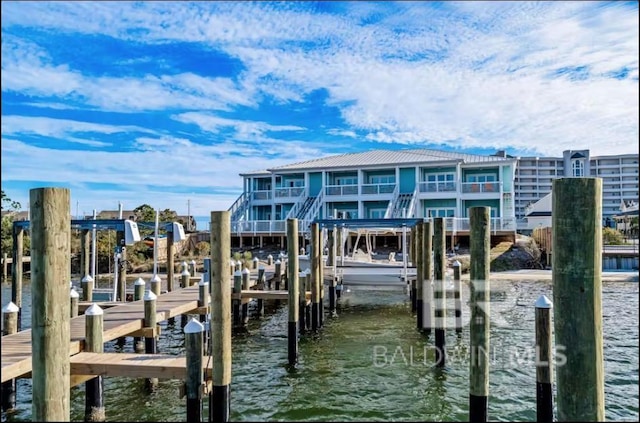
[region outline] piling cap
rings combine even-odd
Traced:
[[[271,259],[274,257],[270,254],[266,257]]]
[[[156,294],[149,290],[148,289],[145,293],[144,297],[144,301],[149,301],[156,300],[157,298]]]
[[[70,289],[74,288],[73,287],[73,281],[70,281]]]
[[[103,315],[103,310],[98,304],[94,303],[91,306],[86,309],[84,314],[87,315],[92,316]]]
[[[95,280],[90,276],[92,275],[87,275],[82,278],[81,282],[92,282]]]
[[[275,263],[277,266],[277,264],[281,264],[281,263],[280,259],[277,259]]]
[[[183,330],[185,334],[190,333],[196,333],[203,332],[204,330],[204,325],[201,324],[197,319],[193,318],[185,325],[185,326]]]
[[[308,275],[311,274],[311,270],[310,268],[306,268],[304,272]]]
[[[70,297],[73,298],[79,298],[79,293],[72,288],[70,292]]]
[[[192,259],[190,262],[190,264],[195,265],[196,263],[195,259]]]
[[[151,277],[150,282],[161,282],[161,278],[156,274],[155,274]]]
[[[548,309],[552,308],[553,304],[552,304],[551,300],[544,295],[542,295],[536,300],[535,305],[535,307],[538,308],[544,309]]]
[[[231,259],[230,261],[230,265],[233,266],[235,266],[235,260]]]
[[[145,281],[140,277],[135,280],[134,285],[145,285]]]
[[[202,273],[201,278],[198,284],[199,286],[208,285],[208,283],[209,282],[205,281],[205,275],[203,274]]]
[[[240,270],[236,270],[234,273],[234,277],[235,276],[241,277],[242,276],[242,272]]]
[[[184,261],[180,264],[184,267],[186,267],[188,265],[186,261]]]
[[[305,271],[300,271],[298,275],[301,278],[305,278],[307,275]]]
[[[460,267],[461,265],[461,264],[457,259],[455,262],[454,260],[453,267]]]
[[[261,264],[258,268],[258,270],[265,270],[265,267],[262,265]]]
[[[16,313],[19,311],[19,307],[15,304],[12,302],[7,303],[2,309],[2,313]]]
[[[190,276],[190,274],[186,267],[185,267],[181,273],[182,276]]]
[[[242,272],[244,274],[249,274],[251,273],[249,269],[245,267]]]

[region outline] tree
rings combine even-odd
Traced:
[[[13,249],[13,222],[14,218],[12,213],[2,216],[1,229],[1,248],[3,252],[11,252]],[[1,191],[1,200],[2,198],[1,207],[2,211],[8,210],[9,211],[18,211],[21,207],[19,202],[10,199],[2,189]],[[25,241],[25,250],[29,244]]]
[[[2,198],[1,210],[17,210],[21,209],[21,205],[19,202],[11,200],[6,194],[3,189],[2,191],[1,189],[1,200]]]

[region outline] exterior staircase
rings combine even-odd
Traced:
[[[231,213],[231,222],[245,221],[246,213],[250,203],[249,195],[247,193],[243,192],[236,200],[229,209]]]

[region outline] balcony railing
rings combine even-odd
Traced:
[[[296,198],[300,196],[304,191],[306,187],[275,187],[275,198]]]
[[[260,190],[258,191],[253,191],[252,194],[252,199],[255,200],[270,200],[272,197],[272,192],[269,190]]]
[[[358,193],[358,185],[329,185],[325,187],[325,195],[332,196],[357,195]]]
[[[500,193],[500,182],[468,182],[461,184],[462,189],[462,193]]]
[[[420,192],[425,192],[429,193],[434,192],[456,192],[456,182],[419,182],[419,188]]]
[[[386,183],[384,184],[363,184],[361,187],[361,194],[364,195],[387,194],[393,193],[396,185],[395,183]]]

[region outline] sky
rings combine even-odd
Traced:
[[[591,156],[638,153],[639,101],[638,65],[639,37],[638,2],[555,1],[551,2],[418,2],[217,2],[1,1],[2,54],[1,163],[2,190],[28,210],[30,189],[41,187],[69,187],[72,215],[90,215],[95,210],[130,210],[143,204],[197,216],[209,216],[211,211],[227,210],[243,190],[241,173],[332,155],[380,149],[426,148],[488,155],[502,149],[515,156],[561,156],[566,149],[590,149]]]

